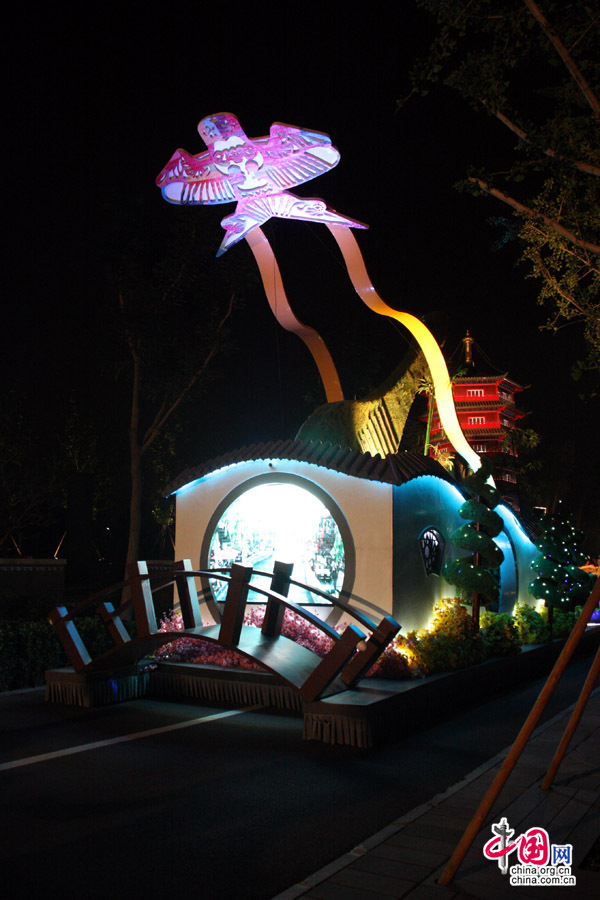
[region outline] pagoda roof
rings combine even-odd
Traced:
[[[492,410],[508,417],[511,423],[516,423],[520,418],[525,418],[527,414],[513,407],[500,407]],[[485,413],[490,411],[489,409],[480,407],[469,409],[462,407],[457,407],[457,412],[461,414],[468,412],[480,412]],[[433,416],[432,421],[432,427],[438,428],[442,427],[439,415],[436,410]],[[463,431],[468,431],[470,427],[468,423],[464,421],[460,423]],[[499,431],[503,430],[507,427],[501,423],[495,426]],[[422,415],[418,418],[423,422],[427,421],[426,415]],[[478,431],[481,426],[476,426],[473,422],[471,427],[476,427]]]
[[[480,384],[499,384],[503,382],[509,386],[514,391],[521,391],[529,387],[529,385],[521,385],[508,376],[507,372],[494,375],[486,375],[468,374],[453,378],[453,384],[457,385]]]
[[[455,480],[449,472],[435,460],[422,454],[408,451],[382,457],[324,442],[291,439],[249,445],[208,460],[197,466],[186,469],[168,484],[165,490],[165,496],[171,495],[183,487],[225,467],[251,461],[281,460],[303,462],[359,478],[396,485],[401,485],[413,479],[426,475],[434,476],[454,484]]]
[[[452,382],[456,385],[465,385],[504,384],[508,390],[519,392],[531,386],[529,385],[522,385],[511,378],[506,371],[500,370],[489,357],[473,335],[467,330],[465,336],[460,342],[449,358],[449,370],[456,374]]]
[[[489,438],[500,437],[504,438],[506,431],[500,426],[493,428],[487,428],[479,426],[469,427],[462,426],[462,430],[466,438]],[[449,443],[452,443],[447,436],[444,440]],[[432,440],[434,439],[435,435],[432,435]]]
[[[456,407],[463,411],[498,411],[499,409],[514,408],[514,404],[506,402],[498,404],[498,400],[483,400],[475,398],[465,398],[464,401],[459,398],[455,397],[454,400]]]
[[[463,402],[459,399],[455,398],[455,409],[462,414],[470,412],[476,413],[497,412],[504,413],[515,418],[522,418],[529,414],[517,408],[514,403],[508,402],[500,404],[496,401],[487,401],[481,402],[473,401],[470,397],[468,401]],[[436,406],[434,410],[433,421],[439,421],[439,414]],[[421,414],[419,418],[422,422],[427,420],[427,414]]]

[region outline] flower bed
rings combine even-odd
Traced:
[[[367,676],[394,679],[407,679],[463,667],[481,660],[481,640],[485,648],[485,658],[520,652],[521,644],[540,644],[550,639],[546,610],[539,612],[525,604],[518,605],[514,616],[482,612],[480,636],[468,626],[469,612],[455,599],[441,601],[429,629],[398,636],[369,672]],[[45,669],[67,666],[68,661],[54,629],[47,621],[0,620],[0,692],[43,684]],[[210,642],[187,638],[175,639],[156,653],[157,659],[260,670],[259,664]],[[283,633],[322,656],[331,648],[330,639],[294,613],[287,610]],[[109,649],[112,643],[100,618],[95,616],[78,620],[77,625],[85,645],[93,657]],[[555,610],[552,637],[567,637],[574,623],[574,614]],[[161,630],[175,632],[183,628],[179,614],[171,613],[161,621]],[[264,607],[252,607],[245,620],[246,624],[261,627]],[[591,621],[600,621],[600,615],[594,614]],[[133,623],[128,623],[129,630],[133,630]]]
[[[264,670],[262,666],[238,653],[208,641],[188,637],[176,639],[171,643],[160,648],[155,654],[154,659],[222,666],[235,666],[252,670]],[[331,648],[333,642],[328,636],[291,610],[287,609],[283,620],[282,635],[291,639],[323,658]],[[160,632],[166,632],[183,630],[183,621],[180,614],[174,611],[160,620]],[[264,606],[248,608],[244,618],[244,625],[261,628],[264,616]]]
[[[378,677],[392,679],[409,679],[468,667],[492,657],[520,653],[521,644],[542,643],[550,639],[546,610],[539,612],[524,604],[518,604],[514,616],[483,611],[480,620],[480,631],[476,632],[470,613],[458,598],[443,599],[436,605],[432,622],[429,628],[397,636],[367,673],[367,677]],[[185,637],[176,639],[156,652],[155,659],[260,670],[261,666],[237,653],[210,642]],[[288,609],[283,620],[282,634],[323,657],[331,648],[332,640],[300,616]],[[556,613],[551,637],[566,637],[573,626],[577,613]],[[161,632],[183,630],[183,624],[180,614],[173,612],[161,620]],[[244,619],[244,625],[261,627],[265,607],[250,607]]]

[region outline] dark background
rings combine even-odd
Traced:
[[[74,388],[91,399],[103,389],[95,356],[99,306],[116,303],[105,282],[106,246],[113,224],[105,199],[143,207],[143,239],[157,240],[173,215],[191,215],[206,223],[206,240],[217,249],[223,234],[218,223],[233,207],[181,210],[163,202],[154,179],[177,146],[196,154],[205,148],[195,129],[200,118],[217,111],[235,112],[249,137],[265,135],[274,120],[329,133],[342,158],[336,170],[298,189],[298,194],[323,197],[331,207],[371,226],[357,235],[373,283],[387,303],[421,317],[435,313],[436,329],[449,358],[468,328],[495,368],[528,387],[520,404],[532,413],[526,423],[540,432],[546,458],[559,458],[566,441],[572,448],[563,466],[582,487],[572,499],[575,514],[588,519],[597,499],[598,477],[594,463],[594,409],[581,402],[568,371],[584,353],[582,335],[575,327],[555,334],[540,330],[546,314],[536,303],[536,286],[516,267],[516,250],[493,251],[498,234],[487,218],[507,214],[497,201],[473,198],[454,189],[470,163],[510,160],[514,141],[503,126],[470,111],[448,91],[412,100],[397,113],[396,100],[409,92],[408,70],[434,34],[429,19],[412,1],[393,5],[363,4],[234,8],[187,2],[153,8],[137,2],[88,6],[21,4],[6,27],[7,82],[4,181],[8,202],[8,260],[5,266],[3,384],[22,393],[25,415],[35,394],[40,429],[52,429],[56,408]],[[234,349],[213,386],[191,408],[177,463],[182,468],[246,443],[294,435],[311,410],[324,400],[314,365],[302,342],[277,327],[259,285],[251,285],[231,324]],[[408,337],[396,324],[370,313],[355,295],[330,234],[323,227],[273,220],[265,227],[280,262],[288,295],[299,318],[317,329],[331,348],[347,397],[360,396],[390,373],[406,349]],[[242,241],[214,264],[232,266],[234,256],[253,267],[250,250]]]

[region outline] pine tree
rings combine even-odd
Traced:
[[[567,516],[546,514],[542,518],[543,532],[536,545],[543,554],[532,563],[532,568],[539,574],[528,586],[529,593],[539,600],[543,600],[549,611],[549,621],[551,622],[551,610],[555,608],[567,611],[571,610],[577,605],[585,602],[592,588],[594,578],[578,568],[586,562],[586,556],[579,550],[584,536],[570,521]]]

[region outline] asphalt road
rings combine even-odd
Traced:
[[[2,900],[133,898],[189,897],[204,900],[267,900],[357,844],[399,816],[451,785],[512,742],[544,683],[538,680],[458,714],[432,724],[405,738],[369,752],[302,741],[302,720],[255,710],[236,713],[198,705],[141,700],[113,707],[89,710],[45,704],[42,691],[0,695],[0,864]],[[545,720],[575,701],[592,659],[584,657],[569,666],[547,710]]]

